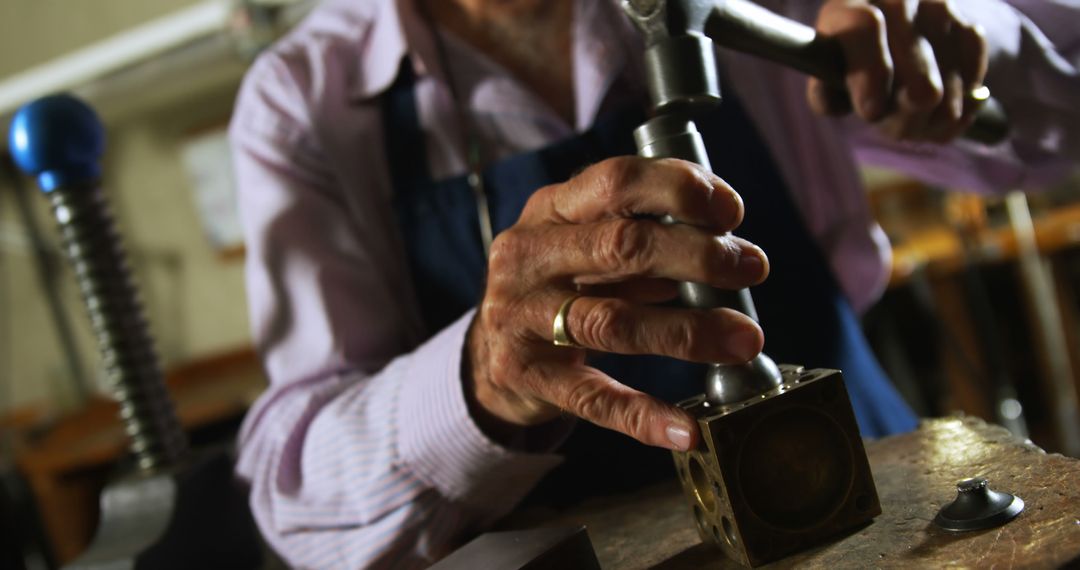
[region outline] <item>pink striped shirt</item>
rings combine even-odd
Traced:
[[[436,560],[469,536],[508,512],[561,458],[507,449],[488,440],[468,415],[459,374],[464,335],[472,312],[429,338],[420,321],[392,207],[377,98],[391,83],[403,57],[409,57],[417,73],[417,101],[432,172],[441,177],[465,170],[454,109],[433,52],[432,37],[409,0],[330,0],[256,62],[242,88],[231,127],[247,248],[247,283],[253,332],[272,384],[250,412],[243,429],[238,471],[251,485],[251,502],[262,532],[291,565],[310,568],[422,567]],[[736,89],[771,147],[805,217],[849,297],[860,308],[875,300],[884,283],[887,243],[869,215],[851,151],[871,160],[914,171],[929,181],[990,191],[1021,186],[1062,171],[1065,156],[1078,156],[1077,118],[1080,11],[1074,2],[1018,0],[1009,5],[993,0],[964,0],[958,3],[988,30],[994,57],[989,84],[1016,120],[1015,139],[993,150],[961,143],[947,149],[886,144],[852,121],[817,118],[807,110],[800,76],[741,56],[725,56],[729,88]],[[446,36],[459,88],[494,159],[539,147],[586,129],[609,99],[617,77],[637,81],[638,41],[611,0],[577,0],[574,13],[573,56],[577,124],[569,125],[488,59]],[[809,23],[816,13],[815,2],[772,0],[762,4]]]

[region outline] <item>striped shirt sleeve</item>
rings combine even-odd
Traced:
[[[252,505],[263,533],[292,566],[307,568],[423,567],[440,558],[459,543],[470,530],[479,529],[510,510],[560,459],[556,455],[517,453],[489,441],[469,417],[458,374],[461,348],[470,313],[409,355],[398,358],[375,376],[347,372],[271,393],[253,425],[246,426],[239,471],[252,485]]]
[[[553,454],[516,452],[490,441],[470,417],[460,376],[462,350],[472,311],[408,353],[406,324],[409,283],[392,271],[390,251],[360,237],[354,214],[344,203],[344,194],[311,138],[297,76],[305,70],[284,58],[269,55],[256,64],[242,88],[230,130],[247,253],[247,288],[254,336],[272,383],[247,416],[240,438],[238,474],[251,485],[250,506],[265,538],[291,566],[301,568],[406,568],[426,566],[507,511],[562,459]]]

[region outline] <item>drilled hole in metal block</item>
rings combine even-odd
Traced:
[[[725,516],[722,519],[723,535],[727,543],[731,546],[736,547],[738,543],[738,540],[732,524],[729,518]]]
[[[708,532],[709,523],[704,512],[698,505],[694,505],[693,508],[695,519],[699,527],[702,531],[704,533]]]
[[[689,462],[690,475],[699,504],[706,510],[710,512],[715,509],[716,501],[716,496],[712,487],[712,483],[699,458],[693,455]]]
[[[776,528],[799,530],[811,528],[825,521],[844,503],[852,486],[854,471],[852,450],[841,429],[831,417],[814,408],[792,407],[764,418],[746,435],[739,456],[738,487],[747,506],[763,521]]]

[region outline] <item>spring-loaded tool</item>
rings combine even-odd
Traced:
[[[187,444],[164,384],[159,362],[119,235],[101,189],[99,160],[105,145],[103,127],[92,109],[70,95],[56,95],[37,100],[21,108],[14,116],[9,138],[11,152],[19,168],[35,178],[49,201],[60,232],[62,248],[72,267],[87,309],[110,386],[120,405],[120,416],[140,470],[151,471],[175,464],[185,453]]]

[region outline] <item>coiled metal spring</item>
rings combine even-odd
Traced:
[[[59,228],[63,248],[73,267],[80,290],[86,304],[110,385],[121,407],[120,415],[140,469],[147,471],[173,464],[186,452],[187,443],[166,389],[158,359],[131,275],[124,251],[107,204],[99,188],[65,187],[48,193]]]

